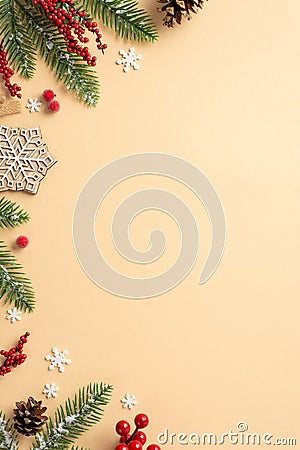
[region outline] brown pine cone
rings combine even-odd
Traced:
[[[23,401],[16,402],[16,406],[17,408],[13,410],[14,414],[13,421],[14,419],[14,428],[20,433],[26,436],[31,436],[36,434],[41,431],[43,425],[48,419],[48,417],[42,414],[47,410],[47,407],[41,407],[42,401],[36,401],[33,397],[29,397],[27,403]]]
[[[205,0],[158,0],[159,3],[164,3],[165,5],[158,10],[166,13],[163,19],[164,25],[170,27],[174,27],[175,22],[181,25],[182,17],[186,17],[189,21],[191,18],[191,13],[197,13],[198,9],[202,9]]]

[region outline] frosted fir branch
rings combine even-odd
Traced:
[[[89,10],[92,16],[100,19],[104,25],[114,29],[118,35],[119,35],[123,38],[131,40],[155,42],[158,38],[158,32],[154,22],[149,14],[144,10],[139,8],[138,0],[77,0],[82,2],[85,10]]]
[[[29,0],[23,2],[19,0],[15,0],[19,8],[23,21],[28,24],[28,30],[37,47],[39,52],[51,69],[56,71],[57,78],[65,84],[68,90],[74,92],[78,99],[82,100],[89,106],[95,106],[99,100],[99,83],[95,72],[90,68],[85,66],[78,57],[68,54],[65,43],[54,30],[50,23],[44,26],[44,17],[42,12],[33,11],[31,5],[29,5]]]
[[[34,298],[34,294],[30,280],[23,274],[22,266],[18,263],[16,259],[7,248],[1,240],[0,243],[0,298],[5,298],[4,303],[13,304],[18,310],[26,312],[33,312],[35,304]]]
[[[4,197],[0,198],[0,228],[6,228],[10,229],[29,221],[30,218],[28,213],[26,211],[22,210],[20,206],[16,203],[12,202]]]
[[[102,407],[108,404],[112,390],[112,386],[100,383],[100,384],[91,384],[80,390],[71,403],[68,399],[65,405],[65,409],[61,406],[56,410],[54,422],[50,419],[46,425],[47,431],[43,432],[36,436],[36,445],[32,447],[32,450],[51,450],[54,448],[62,448],[67,447],[75,441],[82,433],[101,420],[103,413]]]
[[[0,449],[7,450],[16,450],[18,446],[18,444],[17,440],[15,440],[14,432],[11,431],[11,426],[9,425],[9,421],[6,421],[4,417],[0,411]]]
[[[23,25],[20,19],[18,10],[15,6],[15,0],[1,0],[0,5],[0,33],[2,40],[2,44],[12,63],[13,68],[21,74],[25,78],[29,79],[33,77],[35,71],[36,61],[36,53],[28,35],[23,35]]]

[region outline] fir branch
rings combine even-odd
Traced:
[[[13,228],[28,221],[30,218],[28,213],[21,209],[21,207],[15,203],[12,202],[4,197],[0,198],[0,228]]]
[[[26,312],[33,312],[35,303],[34,298],[34,294],[30,280],[24,275],[22,266],[17,261],[8,248],[4,245],[3,241],[0,241],[0,298],[5,297],[5,303],[13,304],[18,310]]]
[[[0,35],[2,40],[2,44],[14,69],[20,73],[25,78],[32,78],[35,72],[36,60],[36,52],[28,35],[24,32],[24,28],[17,8],[15,8],[15,0],[0,0]]]
[[[69,398],[65,404],[65,409],[62,405],[56,410],[54,422],[50,418],[46,425],[46,431],[43,431],[36,436],[36,445],[31,446],[31,450],[51,450],[54,448],[65,449],[93,425],[97,423],[102,419],[103,413],[103,407],[109,403],[111,394],[113,389],[111,385],[106,385],[102,383],[94,383],[80,389],[78,393],[71,402]],[[73,446],[72,449],[78,449]]]
[[[18,448],[18,442],[16,438],[16,434],[11,424],[9,418],[6,422],[5,417],[5,416],[0,410],[0,449],[7,450],[17,450]]]
[[[82,0],[82,3],[85,9],[90,11],[93,17],[97,17],[101,19],[105,26],[112,28],[123,38],[139,41],[148,41],[153,42],[158,39],[158,32],[152,19],[145,10],[138,8],[138,2],[135,0]]]
[[[78,99],[83,101],[89,106],[96,106],[100,98],[100,84],[96,72],[84,63],[79,56],[68,53],[66,45],[62,35],[59,34],[57,30],[46,17],[44,13],[36,8],[33,8],[30,0],[24,0],[24,3],[19,0],[15,0],[19,8],[21,18],[27,29],[28,34],[31,36],[32,42],[46,62],[51,70],[55,71],[57,79],[63,82],[69,91],[74,92]]]

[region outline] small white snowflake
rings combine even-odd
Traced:
[[[64,372],[64,368],[63,364],[67,365],[71,363],[71,360],[64,357],[68,354],[68,351],[66,350],[61,351],[63,352],[59,352],[56,347],[53,347],[52,350],[53,355],[48,355],[44,358],[48,361],[52,361],[49,367],[47,368],[50,370],[54,370],[55,367],[57,367],[59,372]]]
[[[18,311],[16,307],[15,307],[12,309],[7,310],[8,316],[7,314],[6,318],[8,321],[9,319],[12,324],[16,322],[21,320],[20,314],[21,316],[21,311]]]
[[[40,110],[40,106],[43,104],[37,99],[39,98],[35,98],[33,99],[29,98],[27,103],[26,108],[28,108],[30,113],[35,112],[39,112]]]
[[[124,66],[123,71],[125,72],[129,72],[131,66],[133,69],[137,70],[140,68],[138,64],[137,63],[138,60],[142,59],[142,55],[135,55],[134,52],[134,47],[131,47],[127,54],[124,50],[120,50],[119,52],[122,57],[122,58],[117,60],[116,63],[117,65],[123,64]]]
[[[124,398],[120,400],[122,404],[123,408],[129,408],[127,409],[132,410],[133,406],[137,404],[136,398],[135,395],[127,394],[125,394]]]
[[[55,383],[50,383],[52,384],[45,384],[45,390],[44,388],[43,392],[46,396],[46,398],[55,398],[57,396],[57,392],[59,389],[60,388],[56,387]]]

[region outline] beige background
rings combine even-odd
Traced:
[[[160,27],[160,41],[154,45],[135,44],[136,50],[143,55],[140,71],[125,74],[115,63],[120,48],[129,48],[109,30],[104,30],[109,49],[97,67],[102,83],[102,100],[96,109],[89,110],[64,91],[41,61],[34,81],[23,82],[23,115],[2,118],[1,124],[26,127],[40,125],[49,148],[59,162],[50,170],[37,195],[8,193],[7,197],[18,202],[31,213],[31,222],[17,230],[1,233],[10,248],[18,234],[27,234],[31,240],[30,248],[14,251],[34,283],[37,301],[36,312],[14,325],[5,320],[6,307],[1,305],[0,348],[12,347],[20,334],[28,330],[33,334],[26,348],[29,358],[26,364],[1,380],[1,409],[9,415],[15,401],[32,395],[40,399],[44,383],[55,382],[60,388],[58,398],[47,401],[50,413],[79,387],[93,380],[109,382],[116,388],[102,423],[82,438],[80,444],[101,450],[111,450],[115,442],[114,423],[121,418],[132,420],[135,411],[149,412],[152,422],[148,432],[152,442],[165,427],[174,432],[226,432],[242,420],[248,423],[249,431],[268,432],[277,437],[297,437],[299,442],[299,384],[300,376],[299,353],[299,243],[299,112],[299,0],[258,0],[210,0],[201,13],[190,22],[171,30]],[[154,226],[162,226],[168,235],[169,245],[164,259],[145,269],[121,260],[109,240],[110,219],[115,207],[124,196],[140,188],[165,186],[184,200],[195,214],[201,234],[201,246],[198,260],[190,275],[175,289],[155,299],[136,301],[114,297],[93,284],[77,262],[72,243],[72,215],[77,196],[87,179],[102,166],[124,155],[149,151],[170,153],[184,158],[199,167],[213,183],[222,200],[227,220],[227,245],[221,264],[207,284],[199,287],[197,280],[208,252],[211,235],[205,210],[191,192],[176,182],[152,176],[129,181],[115,189],[105,201],[97,219],[97,238],[106,256],[116,268],[129,275],[148,276],[159,272],[173,262],[179,243],[178,229],[165,214],[149,213],[137,218],[130,235],[139,249],[146,249],[148,231]],[[36,97],[48,86],[56,90],[63,109],[55,116],[42,112],[30,115],[25,106],[28,97]],[[44,357],[54,345],[60,349],[67,348],[73,362],[63,374],[48,372]],[[135,394],[139,403],[133,413],[121,408],[120,399],[126,392]],[[143,4],[161,24],[154,1]],[[22,448],[29,448],[29,442],[22,438]]]

